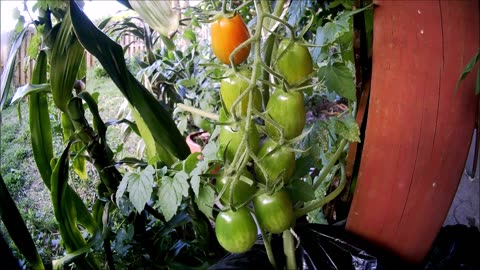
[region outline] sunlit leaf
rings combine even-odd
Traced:
[[[8,92],[10,88],[11,82],[15,68],[17,52],[21,45],[25,36],[27,29],[28,28],[24,28],[24,30],[18,34],[10,50],[6,64],[4,66],[0,82],[0,111],[1,111],[8,95]]]
[[[17,88],[17,90],[11,100],[11,104],[12,104],[16,101],[28,95],[35,93],[46,93],[51,92],[50,85],[49,83],[43,83],[41,84],[27,84],[21,87]]]
[[[180,183],[173,178],[168,176],[161,177],[160,185],[158,189],[158,200],[156,205],[159,207],[165,218],[168,221],[176,214],[178,207],[181,204],[184,184]],[[188,189],[188,183],[186,183],[187,187]]]
[[[146,204],[150,198],[153,190],[153,178],[154,170],[152,166],[149,166],[144,170],[138,173],[130,174],[129,177],[127,190],[129,194],[130,201],[132,202],[136,209],[139,214],[144,208]]]
[[[179,25],[180,14],[172,9],[171,5],[171,1],[129,1],[129,3],[132,7],[147,23],[151,27],[161,34],[165,36],[169,36],[171,32],[176,31]]]

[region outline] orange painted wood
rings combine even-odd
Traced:
[[[456,80],[466,64],[479,48],[479,0],[447,1],[397,1],[377,1],[374,14],[373,66],[371,96],[364,144],[357,184],[347,222],[348,230],[388,249],[410,262],[419,263],[423,260],[446,217],[464,168],[474,127],[476,104],[474,92],[476,71],[465,79],[458,91],[454,93]]]

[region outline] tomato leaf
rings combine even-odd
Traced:
[[[157,204],[164,215],[166,220],[169,221],[175,214],[181,202],[181,198],[176,192],[174,184],[174,179],[168,176],[166,176],[161,179],[161,184],[158,190],[158,200]]]
[[[191,177],[190,184],[194,192],[197,197],[199,196],[200,182],[200,175],[204,173],[208,168],[208,162],[209,161],[204,158],[204,160],[198,162],[196,168],[191,171],[190,175]]]
[[[191,154],[183,161],[183,165],[184,171],[188,174],[189,174],[196,168],[198,161],[199,163],[199,158],[198,158],[200,154],[199,152],[196,152]]]
[[[335,133],[346,139],[351,142],[360,142],[360,131],[357,123],[354,118],[350,115],[346,115],[346,116],[339,118],[333,117],[329,119],[329,128],[335,131]]]
[[[183,37],[187,39],[193,43],[197,42],[196,41],[196,36],[194,32],[190,29],[186,29],[183,34]]]
[[[160,185],[158,191],[158,200],[156,204],[164,215],[166,220],[168,221],[176,214],[177,210],[180,205],[182,201],[182,196],[188,196],[188,192],[189,186],[187,180],[188,176],[185,172],[181,171],[174,175],[174,177],[167,176],[161,177]]]
[[[197,205],[200,211],[204,213],[207,217],[212,218],[213,218],[212,211],[213,206],[215,199],[215,192],[213,188],[211,186],[205,185],[200,188],[199,193],[195,200],[195,202]]]
[[[328,64],[319,68],[318,77],[325,80],[325,84],[329,91],[334,91],[341,96],[353,101],[356,99],[355,92],[355,83],[352,71],[343,63],[339,62],[335,62],[332,64]]]
[[[292,177],[292,179],[298,179],[308,174],[310,170],[314,165],[314,161],[311,155],[305,155],[296,160],[296,168],[294,173]]]
[[[176,183],[176,190],[182,195],[186,197],[188,196],[188,191],[189,187],[188,182],[188,178],[189,178],[188,174],[183,171],[180,171],[174,175],[174,179]]]
[[[127,189],[129,193],[129,197],[131,201],[139,214],[144,208],[146,204],[150,198],[153,190],[153,175],[155,171],[152,166],[149,166],[139,173],[130,174],[128,182],[128,187]]]
[[[315,195],[311,185],[300,179],[295,179],[291,184],[286,187],[286,190],[288,193],[293,202],[305,202],[310,201],[315,199]]]

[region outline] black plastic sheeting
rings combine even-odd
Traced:
[[[451,270],[461,269],[466,270],[480,270],[480,254],[477,254],[480,249],[480,233],[476,227],[468,228],[462,225],[443,227],[435,241],[425,263],[421,265],[409,265],[390,253],[376,247],[345,231],[344,226],[332,226],[313,224],[303,224],[295,227],[295,232],[301,240],[296,251],[298,269],[307,270],[325,269],[332,270],[394,270],[398,269]],[[266,270],[273,269],[269,262],[261,239],[258,239],[253,248],[246,253],[238,254],[229,254],[208,269],[210,270],[230,270],[259,269]],[[278,269],[285,269],[285,262],[281,235],[275,235],[272,240],[272,247]]]

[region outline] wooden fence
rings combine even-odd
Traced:
[[[28,57],[27,52],[28,46],[31,40],[35,33],[35,28],[29,28],[25,35],[24,39],[18,52],[17,51],[17,56],[15,70],[12,81],[15,88],[29,83],[31,78],[34,66],[35,60]],[[141,40],[134,36],[128,35],[122,37],[119,43],[122,47],[129,46],[125,51],[125,58],[127,59],[130,57],[134,56],[143,51],[145,51],[145,46]],[[97,65],[97,61],[95,57],[86,51],[85,53],[86,58],[87,68],[91,68]],[[2,71],[8,57],[8,51],[6,57],[2,57]]]

